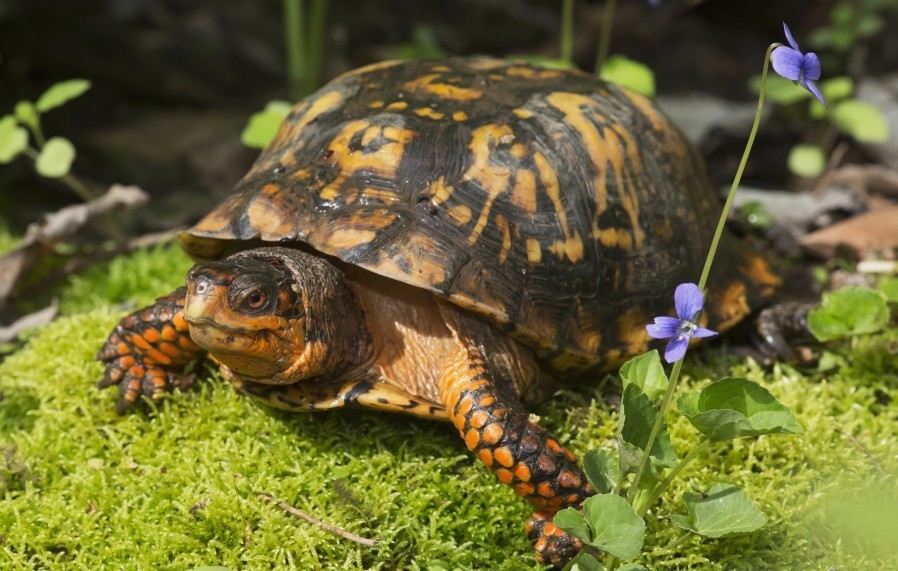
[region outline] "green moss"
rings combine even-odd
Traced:
[[[61,292],[67,315],[42,329],[0,366],[0,494],[0,569],[189,569],[201,565],[220,565],[236,569],[538,569],[522,530],[530,509],[475,461],[450,426],[396,415],[341,411],[310,416],[271,411],[235,394],[210,368],[201,369],[198,389],[168,397],[153,414],[113,415],[114,392],[93,389],[102,369],[92,356],[123,313],[121,302],[147,302],[179,285],[189,261],[169,247],[118,259],[71,281]],[[898,368],[894,354],[898,336],[895,331],[859,342],[836,373],[806,375],[784,365],[767,372],[740,361],[731,366],[710,351],[691,359],[691,384],[729,373],[759,380],[795,412],[809,431],[801,436],[768,437],[715,447],[689,468],[668,499],[718,480],[741,485],[771,520],[759,533],[726,541],[686,536],[666,519],[651,518],[644,562],[654,569],[753,569],[898,568],[898,556],[882,550],[874,538],[841,521],[842,499],[863,488],[868,502],[891,497],[875,464],[844,434],[853,435],[890,475],[898,471],[898,423],[889,400],[898,397]],[[614,433],[614,412],[602,402],[598,387],[565,392],[538,410],[544,424],[579,453],[607,443]],[[260,500],[258,493],[268,493],[342,529],[381,541],[372,549],[337,538]],[[692,429],[680,418],[670,429],[681,455],[694,442]],[[667,499],[664,508],[683,514],[684,507]]]

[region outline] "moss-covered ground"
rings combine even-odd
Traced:
[[[102,370],[92,357],[116,322],[130,309],[178,286],[190,262],[172,246],[119,258],[75,277],[59,292],[63,317],[30,335],[24,347],[0,363],[0,569],[190,569],[207,564],[237,569],[538,569],[522,527],[531,510],[471,457],[451,426],[385,413],[350,411],[304,415],[271,411],[235,394],[209,366],[200,367],[198,387],[166,399],[155,411],[118,417],[113,413],[114,391],[99,392],[93,387]],[[807,430],[804,435],[766,437],[715,446],[688,469],[667,498],[720,481],[743,486],[768,517],[768,525],[754,534],[728,539],[705,539],[685,534],[663,517],[652,516],[643,563],[652,569],[788,569],[805,570],[898,569],[898,503],[894,483],[898,468],[898,332],[893,330],[841,348],[839,365],[824,373],[779,366],[770,371],[726,356],[720,344],[688,357],[686,383],[697,385],[733,373],[761,382],[794,411]],[[579,454],[609,441],[614,434],[615,412],[604,400],[597,385],[565,392],[536,410],[544,424]],[[267,493],[347,531],[380,540],[373,548],[336,537],[260,500],[258,493]],[[670,429],[680,454],[696,442],[691,428],[679,418]],[[679,502],[667,499],[663,511],[685,513]]]

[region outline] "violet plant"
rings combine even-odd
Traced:
[[[704,291],[728,214],[755,139],[762,114],[768,70],[773,60],[774,71],[802,86],[823,101],[813,82],[820,77],[819,61],[814,54],[803,54],[786,26],[788,47],[778,43],[770,44],[765,56],[755,121],[725,203],[698,283],[680,284],[673,296],[677,316],[659,316],[645,328],[652,338],[668,340],[664,359],[673,365],[668,379],[657,349],[628,360],[620,370],[623,386],[616,449],[604,448],[587,452],[583,459],[584,471],[597,494],[585,500],[580,509],[568,508],[555,514],[554,524],[583,542],[584,548],[566,565],[565,570],[590,571],[645,571],[643,566],[632,562],[619,567],[620,562],[637,558],[642,550],[646,527],[645,517],[675,479],[695,459],[716,444],[741,438],[775,434],[799,434],[805,431],[791,411],[762,386],[745,378],[729,377],[712,382],[700,390],[683,392],[677,400],[677,410],[702,434],[699,443],[680,459],[670,439],[666,422],[675,395],[683,361],[692,340],[717,334],[698,325],[704,302]],[[684,494],[682,500],[687,514],[669,516],[674,523],[688,532],[715,538],[752,532],[766,524],[766,518],[739,487],[715,482],[703,494]],[[602,563],[595,556],[604,553]]]

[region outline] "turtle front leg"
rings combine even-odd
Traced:
[[[177,388],[186,388],[192,380],[182,375],[183,369],[187,363],[204,355],[205,351],[199,347],[191,340],[183,312],[187,288],[181,287],[171,294],[157,299],[155,304],[132,313],[121,320],[97,354],[96,359],[105,363],[106,368],[104,377],[98,384],[98,388],[105,388],[117,384],[121,393],[115,411],[121,414],[133,406],[142,395],[157,402],[163,394]]]
[[[537,509],[527,526],[528,535],[534,540],[539,562],[562,565],[576,553],[582,545],[553,525],[550,520],[558,510],[571,506],[577,507],[594,492],[576,462],[576,458],[543,428],[531,420],[518,399],[506,388],[514,385],[509,380],[497,378],[477,344],[464,343],[442,368],[440,376],[440,396],[453,423],[468,447],[503,483],[511,486],[515,493],[528,499]]]

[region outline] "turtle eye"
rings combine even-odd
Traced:
[[[252,309],[258,309],[262,308],[267,300],[267,294],[262,290],[254,290],[247,295],[245,299],[246,306]]]

